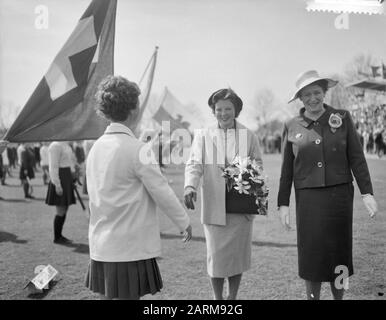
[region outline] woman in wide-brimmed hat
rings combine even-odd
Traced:
[[[294,183],[296,204],[296,218],[298,249],[299,276],[305,280],[308,299],[320,299],[321,282],[330,282],[333,298],[342,300],[348,277],[353,274],[352,249],[353,201],[354,192],[352,172],[355,177],[365,205],[373,218],[377,211],[377,205],[373,195],[373,190],[369,171],[360,141],[350,114],[347,110],[336,109],[324,103],[326,91],[337,84],[335,80],[319,76],[316,71],[312,70],[301,74],[296,82],[296,90],[289,102],[299,99],[304,105],[299,115],[286,122],[284,126],[282,151],[283,157],[278,198],[278,203],[281,221],[286,228],[290,228],[289,217],[289,205],[292,182]]]
[[[209,97],[208,103],[216,119],[215,124],[209,127],[196,132],[192,146],[190,156],[185,169],[185,188],[184,197],[187,208],[194,209],[194,202],[197,196],[197,190],[202,178],[202,198],[201,222],[204,228],[207,250],[207,269],[210,279],[215,299],[223,299],[223,292],[224,278],[228,279],[228,294],[227,299],[236,299],[243,271],[247,271],[251,265],[251,244],[253,224],[253,215],[246,212],[247,208],[241,209],[234,207],[235,203],[232,199],[232,195],[226,188],[226,183],[222,175],[221,166],[230,165],[237,155],[243,158],[248,156],[262,164],[258,140],[254,133],[239,123],[236,119],[241,111],[243,103],[240,97],[231,89],[219,89]]]

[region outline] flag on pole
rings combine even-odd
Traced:
[[[95,95],[98,83],[106,76],[113,74],[115,24],[117,0],[93,0],[80,19],[71,35],[57,55],[39,84],[6,134],[4,140],[13,142],[76,140],[96,139],[103,133],[107,125],[107,121],[97,116],[94,109],[95,103]]]
[[[205,120],[202,116],[199,109],[193,105],[189,106],[182,104],[166,86],[164,92],[163,99],[157,112],[154,114],[153,119],[159,122],[159,120],[164,119],[170,118],[172,124],[179,128],[185,128],[191,131],[195,129],[201,128],[205,124]]]
[[[161,126],[163,121],[166,121],[170,123],[170,128],[171,132],[172,132],[177,129],[182,128],[188,129],[190,124],[186,122],[180,121],[183,119],[177,119],[172,117],[170,113],[161,105],[158,109],[156,113],[154,114],[153,119],[156,120]]]

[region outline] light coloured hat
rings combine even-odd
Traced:
[[[300,91],[307,86],[315,82],[320,80],[324,80],[327,81],[327,88],[330,88],[335,86],[338,82],[338,81],[329,78],[321,77],[319,75],[317,71],[315,70],[309,70],[299,75],[296,82],[296,90],[292,97],[288,102],[289,103],[297,99]]]

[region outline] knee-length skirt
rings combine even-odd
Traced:
[[[353,273],[352,250],[353,197],[354,195],[354,187],[351,183],[327,187],[295,190],[296,200],[296,213],[298,256],[299,276],[306,280],[318,282],[334,282],[336,278],[344,272],[350,277]]]
[[[55,185],[51,182],[49,182],[46,198],[46,204],[54,206],[68,206],[76,203],[72,175],[70,167],[66,167],[64,168],[59,168],[59,176],[63,193],[61,196],[58,196],[55,189]]]
[[[119,299],[138,299],[147,294],[154,294],[160,291],[163,286],[161,275],[155,258],[151,258],[145,260],[125,262],[106,262],[90,260],[85,282],[85,286],[92,291],[103,295],[110,299],[118,298]]]
[[[251,250],[253,223],[253,216],[246,214],[226,214],[226,226],[203,224],[207,249],[207,271],[210,277],[215,277],[224,278],[240,274],[251,268]]]

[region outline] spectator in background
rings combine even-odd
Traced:
[[[8,175],[10,176],[9,160],[8,155],[7,149],[6,149],[2,152],[1,156],[2,160],[2,170],[1,183],[2,185],[6,185],[6,176]]]
[[[380,127],[376,129],[376,130],[374,133],[375,137],[374,142],[375,140],[376,152],[376,153],[380,159],[384,154],[385,152],[385,145],[383,135],[384,131],[385,130]]]
[[[371,105],[353,110],[351,112],[353,119],[358,131],[363,139],[364,150],[370,153],[376,153],[381,157],[385,150],[384,144],[380,141],[383,139],[379,136],[379,131],[385,130],[386,120],[386,105],[384,104],[382,105]],[[378,145],[375,141],[378,135]]]
[[[34,155],[34,161],[35,159],[34,165],[34,169],[37,170],[37,166],[40,166],[40,143],[36,143],[33,145]]]
[[[96,140],[84,140],[83,143],[83,147],[85,155],[85,159],[86,159],[84,163],[84,172],[86,172],[86,162],[89,152],[95,141]],[[87,187],[87,183],[86,174],[84,174],[83,177],[83,194],[88,194]]]
[[[16,155],[18,165],[21,166],[21,154],[22,152],[25,148],[23,144],[19,144],[17,148]]]
[[[69,206],[76,203],[73,181],[73,174],[75,170],[74,158],[72,149],[69,142],[63,141],[51,143],[48,149],[49,161],[49,170],[50,180],[47,191],[46,202],[49,206],[55,206],[56,210],[56,214],[54,220],[54,243],[59,244],[68,244],[73,242],[62,235],[62,231],[66,218],[67,213]]]
[[[35,158],[34,151],[30,143],[21,144],[20,153],[20,170],[19,175],[23,188],[24,194],[26,199],[33,199],[32,193],[32,189],[30,183],[31,179],[35,178],[34,166]]]
[[[82,185],[83,176],[85,175],[85,152],[83,146],[82,141],[75,141],[74,144],[74,151],[76,162],[75,171],[76,169],[75,175],[80,186],[81,185]]]
[[[43,142],[43,144],[40,149],[39,154],[40,152],[40,165],[42,169],[43,173],[43,181],[44,185],[48,185],[49,179],[49,170],[48,151],[48,147],[49,143],[47,142]]]
[[[7,154],[9,161],[9,176],[12,177],[11,170],[12,168],[16,168],[16,150],[14,146],[8,145],[6,149],[7,150]]]

